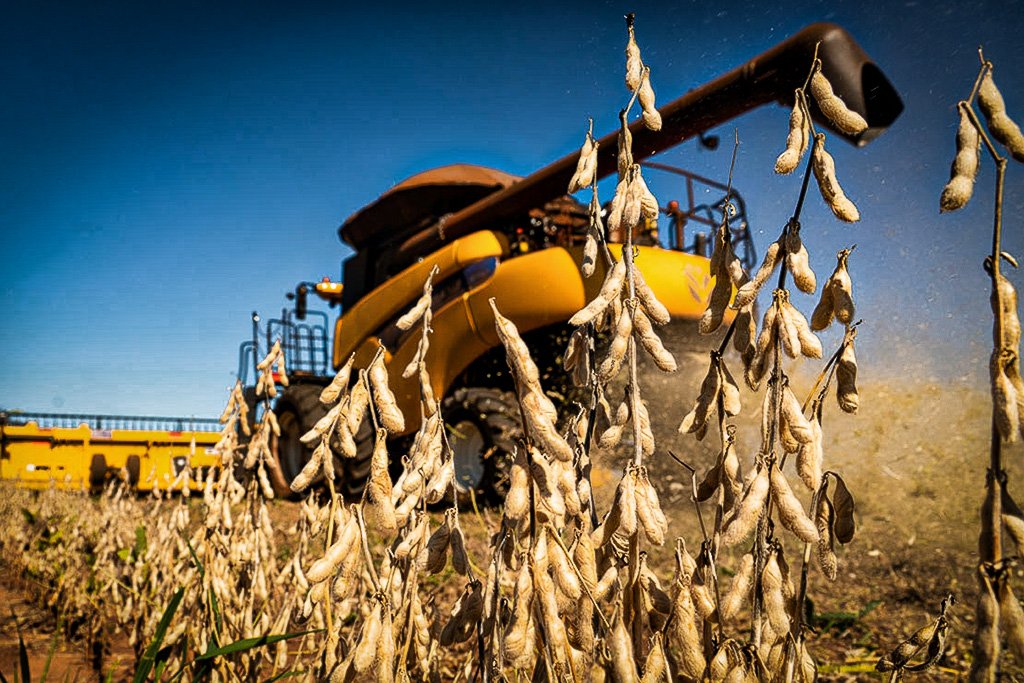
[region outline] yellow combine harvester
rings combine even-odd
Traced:
[[[220,465],[220,459],[213,449],[219,438],[220,425],[217,420],[181,418],[84,415],[12,412],[0,414],[0,478],[13,481],[26,488],[43,489],[52,485],[59,488],[99,490],[112,478],[121,477],[140,491],[149,491],[156,487],[167,490],[187,465],[193,470],[191,488],[197,488],[196,476],[204,479]]]
[[[443,397],[443,413],[450,428],[458,487],[500,501],[507,483],[508,456],[521,429],[502,350],[496,336],[490,298],[524,335],[552,398],[564,406],[573,400],[572,387],[558,385],[570,316],[594,296],[604,278],[601,270],[587,280],[580,273],[588,207],[565,193],[579,156],[576,151],[524,178],[477,165],[459,164],[426,171],[403,181],[344,221],[338,236],[356,252],[343,263],[343,282],[300,282],[294,293],[295,311],[283,310],[281,318],[263,321],[254,313],[252,340],[243,345],[238,376],[244,386],[254,374],[255,361],[278,339],[289,357],[291,382],[273,405],[282,434],[270,444],[279,466],[271,471],[274,486],[282,495],[312,454],[299,438],[326,413],[317,396],[332,374],[354,352],[357,367],[364,367],[383,344],[392,386],[404,414],[418,415],[418,380],[400,376],[418,345],[419,330],[400,331],[394,323],[418,298],[429,272],[435,267],[433,335],[427,360],[435,397]],[[898,117],[903,103],[881,71],[842,28],[831,24],[815,24],[747,63],[661,107],[662,129],[656,133],[636,122],[631,125],[633,160],[649,169],[674,173],[678,200],[661,207],[662,223],[642,225],[634,236],[637,268],[677,322],[694,327],[712,289],[707,238],[723,222],[723,211],[737,211],[728,224],[748,269],[755,261],[741,198],[724,185],[646,158],[696,136],[710,149],[718,138],[704,138],[703,131],[761,105],[776,102],[791,106],[795,90],[804,82],[815,55],[821,58],[823,71],[847,106],[861,114],[870,126],[861,135],[844,137],[861,146],[877,136]],[[367,476],[374,438],[367,420],[356,435],[358,456],[335,463],[342,490],[355,494]],[[597,177],[616,172],[617,131],[599,140]],[[310,292],[342,309],[333,324],[324,313],[305,310]],[[608,235],[613,254],[618,255],[624,235]],[[812,114],[824,127],[832,127],[811,102]],[[413,418],[405,423],[410,432],[418,425]]]

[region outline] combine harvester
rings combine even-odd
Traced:
[[[274,406],[281,433],[270,445],[278,466],[270,469],[278,494],[291,495],[289,484],[312,454],[299,438],[326,413],[317,396],[353,352],[356,367],[365,367],[383,344],[391,383],[403,414],[415,417],[420,409],[417,379],[400,376],[417,349],[419,330],[401,331],[394,325],[419,297],[428,274],[435,268],[433,333],[428,360],[434,395],[444,399],[443,412],[451,430],[458,488],[499,501],[507,484],[508,454],[521,428],[504,357],[494,327],[490,298],[524,335],[549,391],[571,401],[570,388],[555,385],[571,315],[593,298],[604,279],[603,271],[586,280],[580,273],[588,207],[565,193],[579,156],[574,152],[522,179],[494,169],[462,164],[433,169],[404,180],[346,220],[338,236],[356,252],[342,264],[343,282],[300,282],[292,295],[296,308],[263,323],[254,312],[252,340],[242,345],[238,377],[253,404],[255,362],[278,340],[289,359],[290,386],[282,388]],[[816,51],[837,94],[869,123],[866,131],[855,136],[838,134],[857,145],[867,144],[893,123],[903,108],[899,97],[883,73],[841,27],[823,23],[812,25],[759,56],[660,108],[664,126],[656,133],[636,122],[631,125],[633,158],[648,170],[674,174],[679,199],[661,208],[663,226],[645,225],[634,237],[637,267],[676,321],[694,328],[712,288],[707,237],[721,224],[723,210],[737,210],[730,220],[734,242],[749,269],[755,262],[742,200],[724,185],[647,158],[693,137],[709,146],[704,131],[764,104],[779,103],[791,108],[795,89],[804,82]],[[358,493],[369,471],[374,432],[366,419],[355,436],[358,456],[334,463],[343,492]],[[600,178],[616,172],[616,131],[601,139],[596,173]],[[333,322],[322,312],[306,311],[310,292],[342,310]],[[835,129],[811,101],[811,114],[824,128]],[[406,421],[408,433],[417,428],[415,419]],[[707,232],[683,234],[690,225]],[[621,242],[623,236],[610,235],[610,242]],[[622,244],[611,244],[617,258]]]
[[[36,489],[51,487],[99,491],[112,478],[122,478],[137,491],[149,491],[156,487],[169,490],[186,465],[192,468],[191,489],[198,489],[197,477],[204,481],[211,471],[220,467],[220,457],[214,451],[222,425],[215,419],[8,412],[0,412],[0,478],[15,481],[19,486]]]

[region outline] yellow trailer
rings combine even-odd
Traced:
[[[184,468],[190,465],[194,473],[191,488],[198,488],[195,477],[205,480],[211,471],[219,467],[220,459],[214,450],[222,426],[214,419],[25,413],[0,413],[0,478],[17,482],[21,487],[40,489],[53,485],[62,488],[98,490],[113,477],[124,478],[140,491],[169,488]]]

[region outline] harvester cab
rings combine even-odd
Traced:
[[[400,331],[395,324],[419,296],[428,274],[434,271],[432,342],[427,360],[434,396],[443,397],[442,412],[450,432],[459,490],[494,500],[504,495],[508,458],[521,431],[511,383],[494,326],[490,298],[520,329],[540,368],[546,389],[560,402],[572,399],[573,390],[558,367],[567,339],[567,320],[596,294],[604,275],[602,262],[590,279],[580,275],[587,208],[565,193],[578,157],[575,152],[524,178],[481,166],[462,164],[428,170],[403,181],[344,221],[338,236],[356,252],[343,263],[343,283],[300,283],[294,294],[295,310],[262,324],[254,313],[253,339],[242,347],[239,375],[244,384],[261,350],[280,340],[290,364],[291,385],[282,391],[274,406],[282,434],[271,444],[277,463],[271,479],[283,494],[312,453],[298,438],[327,412],[318,399],[321,388],[354,353],[356,368],[366,367],[383,345],[393,390],[403,414],[420,414],[417,378],[402,379],[401,371],[415,355],[419,331]],[[790,106],[816,52],[838,94],[868,121],[869,130],[849,140],[863,145],[886,129],[902,111],[902,102],[882,73],[844,30],[832,24],[815,24],[747,63],[659,109],[664,123],[659,133],[632,124],[634,160],[650,170],[673,174],[678,180],[676,200],[662,207],[659,224],[646,226],[636,240],[635,264],[675,320],[693,323],[702,313],[713,285],[709,269],[709,238],[727,213],[744,266],[751,267],[756,257],[742,197],[726,185],[647,158],[732,118],[762,104],[777,102]],[[368,473],[373,431],[366,419],[355,435],[359,454],[336,462],[340,490],[357,493]],[[615,131],[599,141],[598,178],[616,170]],[[329,336],[327,315],[307,308],[310,291],[342,309]],[[622,247],[609,235],[610,251],[618,259]],[[414,420],[406,420],[410,433],[417,428]]]

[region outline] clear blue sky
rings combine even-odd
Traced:
[[[0,188],[0,346],[4,359],[0,406],[30,410],[216,416],[233,381],[238,343],[249,335],[249,311],[277,312],[296,281],[338,276],[345,250],[335,231],[345,217],[409,174],[445,163],[474,162],[524,175],[578,147],[589,115],[602,133],[611,129],[623,101],[623,13],[636,10],[638,38],[662,104],[759,53],[814,20],[843,24],[885,71],[905,99],[906,111],[891,131],[863,150],[832,141],[842,182],[864,217],[854,228],[836,223],[814,194],[805,215],[804,236],[820,279],[828,276],[840,245],[860,244],[852,262],[861,314],[868,320],[861,340],[864,369],[909,366],[915,375],[984,378],[989,337],[987,282],[979,267],[989,240],[993,171],[985,165],[974,203],[960,214],[939,217],[937,203],[953,153],[956,101],[967,94],[977,69],[976,46],[984,43],[1012,115],[1024,122],[1024,9],[1020,2],[866,3],[857,1],[789,3],[788,10],[726,3],[506,3],[495,10],[481,2],[428,10],[426,4],[371,3],[353,10],[339,3],[181,2],[6,2],[0,32]],[[786,136],[787,112],[774,106],[746,116],[716,131],[726,144],[710,153],[689,142],[665,154],[665,160],[718,179],[727,175],[732,127],[738,126],[742,143],[734,185],[744,194],[760,247],[774,237],[792,209],[799,181],[770,173]],[[1005,248],[1024,258],[1024,168],[1010,162]],[[663,203],[676,193],[666,186],[654,187]]]

